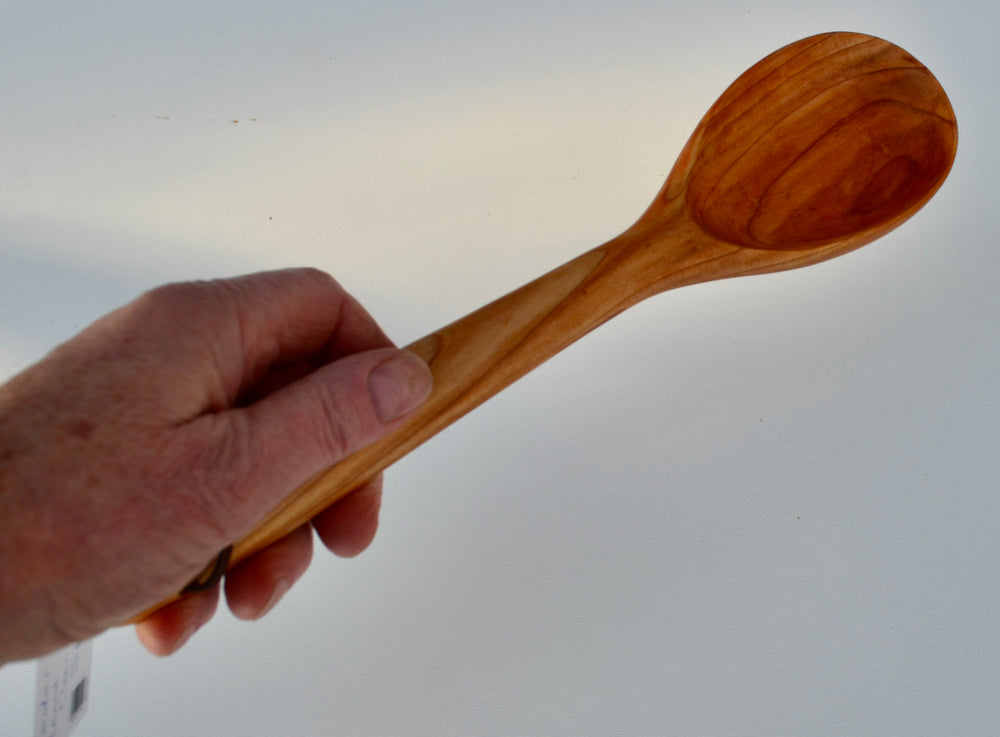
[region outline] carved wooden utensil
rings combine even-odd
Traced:
[[[636,223],[618,237],[408,347],[431,365],[435,385],[429,400],[396,432],[340,462],[293,493],[202,575],[209,584],[232,565],[287,534],[467,412],[603,322],[651,295],[676,287],[723,278],[785,270],[823,261],[865,245],[900,225],[929,200],[947,176],[957,149],[957,125],[947,96],[933,75],[906,51],[884,40],[855,33],[830,33],[803,39],[771,54],[740,76],[708,111],[685,146],[661,191]]]

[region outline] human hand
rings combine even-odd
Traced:
[[[430,394],[431,376],[425,364],[412,354],[396,349],[362,307],[328,276],[314,270],[288,270],[219,281],[176,284],[154,290],[98,321],[0,388],[0,662],[29,658],[90,637],[154,605],[183,588],[222,549],[251,530],[263,516],[308,478],[393,429]],[[308,524],[232,568],[225,577],[226,600],[236,617],[253,620],[267,612],[309,565],[313,539]],[[346,557],[362,552],[375,534],[381,495],[380,477],[313,519],[311,525],[328,548]],[[136,626],[141,641],[156,655],[173,653],[214,614],[220,594],[218,585],[166,606]]]

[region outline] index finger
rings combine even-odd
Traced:
[[[249,373],[256,373],[262,361],[267,368],[276,365],[285,365],[306,359],[317,359],[325,363],[351,354],[394,345],[369,314],[333,277],[316,269],[304,268],[259,273],[223,282],[229,287],[240,328],[240,338]]]
[[[394,346],[368,312],[327,273],[309,268],[263,272],[225,280],[173,284],[148,292],[137,311],[149,318],[157,329],[150,330],[146,321],[144,332],[162,336],[174,334],[174,345],[188,345],[189,351],[185,365],[201,385],[212,389],[196,403],[202,408],[225,409],[245,400],[248,394],[260,393],[263,384],[280,386],[282,370],[291,367],[293,379],[329,362],[359,352]]]

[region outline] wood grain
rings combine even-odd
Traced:
[[[944,91],[930,72],[905,51],[885,41],[861,34],[837,33],[810,37],[777,51],[740,76],[707,112],[682,152],[661,191],[636,223],[620,236],[407,347],[430,365],[436,383],[428,401],[397,431],[325,471],[293,493],[232,548],[231,566],[290,532],[542,362],[619,313],[653,294],[697,282],[790,269],[828,259],[866,244],[901,224],[927,202],[947,176],[958,145],[955,117]]]

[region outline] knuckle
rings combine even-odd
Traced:
[[[321,370],[307,379],[310,394],[304,406],[308,407],[309,419],[306,424],[319,451],[327,462],[335,463],[375,438],[381,426],[374,414],[362,376],[357,376],[353,380],[332,382]]]
[[[222,306],[220,302],[221,290],[212,286],[216,283],[201,281],[167,283],[147,291],[133,301],[129,307],[130,315],[137,324],[145,326],[154,326],[171,334],[176,333],[178,326],[188,330],[202,326],[204,315],[217,313]]]
[[[341,401],[337,393],[320,390],[315,390],[315,406],[318,410],[313,414],[312,433],[322,453],[329,458],[331,463],[336,462],[351,453],[357,445],[357,440],[364,432],[364,421],[352,403]]]
[[[339,285],[333,277],[328,273],[320,269],[313,267],[305,267],[297,270],[303,277],[311,280],[323,287],[329,289],[335,289],[339,290]]]

